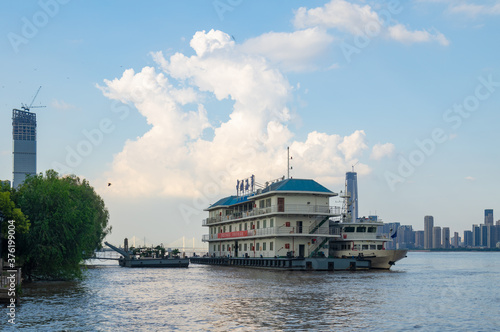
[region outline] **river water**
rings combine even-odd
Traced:
[[[21,305],[17,307],[15,325],[8,324],[7,309],[2,307],[1,330],[55,331],[337,331],[365,330],[374,331],[500,331],[500,253],[489,252],[430,253],[424,252],[412,252],[389,271],[337,272],[291,272],[260,270],[234,267],[220,267],[191,264],[188,269],[128,269],[113,265],[86,270],[83,282],[41,282],[25,285]]]

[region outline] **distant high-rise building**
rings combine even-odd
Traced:
[[[473,235],[472,231],[466,230],[464,232],[464,247],[472,247],[473,245]]]
[[[358,195],[357,176],[357,172],[346,172],[346,195],[349,195],[348,201],[349,203],[349,208],[348,212],[351,212],[352,222],[356,222],[358,218]]]
[[[441,247],[441,227],[437,226],[436,225],[433,229],[432,246],[433,249],[440,249]]]
[[[433,242],[433,231],[434,223],[433,216],[425,216],[424,219],[424,249],[430,249],[434,246],[432,246]]]
[[[398,228],[397,235],[397,249],[413,249],[414,247],[414,242],[415,236],[411,225],[402,225]]]
[[[415,232],[415,248],[424,248],[424,231],[422,230],[420,230]]]
[[[492,225],[488,225],[486,226],[487,230],[487,238],[486,247],[489,248],[494,248],[496,247],[497,239],[497,230],[496,226]]]
[[[493,225],[494,220],[493,217],[493,209],[485,209],[484,212],[484,224],[488,226],[489,225]]]
[[[442,248],[447,249],[451,248],[450,247],[450,231],[449,227],[443,227],[442,230]]]
[[[454,236],[452,241],[452,245],[454,248],[458,248],[460,245],[460,241],[461,243],[460,239],[459,234],[458,232],[454,232]]]
[[[483,247],[487,247],[488,245],[488,226],[483,224],[479,226],[480,228],[480,246]]]
[[[391,223],[384,223],[382,227],[378,227],[377,234],[378,235],[385,235],[385,236],[389,235],[389,236],[393,235],[396,231],[401,226],[399,222],[395,222]],[[398,239],[399,235],[398,233],[397,235],[391,242],[391,238],[386,244],[386,249],[396,249],[396,243]]]
[[[25,110],[14,109],[12,117],[13,133],[13,187],[16,188],[23,183],[27,175],[36,175],[36,114]]]
[[[481,234],[479,225],[474,224],[473,226],[472,224],[472,236],[473,234],[472,245],[474,247],[480,247],[481,245]]]

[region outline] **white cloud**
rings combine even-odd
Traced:
[[[313,61],[323,54],[334,39],[334,38],[327,33],[322,29],[315,27],[289,33],[279,32],[270,32],[246,41],[241,45],[241,51],[250,54],[259,54],[264,56],[284,70],[291,71],[301,71],[315,68]]]
[[[395,148],[394,144],[390,143],[381,144],[380,143],[376,144],[372,147],[372,152],[370,156],[370,159],[377,160],[379,160],[385,157],[389,157],[393,155]]]
[[[436,32],[436,34],[432,34],[427,31],[409,31],[404,25],[400,24],[395,25],[388,28],[389,36],[393,39],[400,42],[408,44],[435,41],[444,46],[448,46],[449,42],[446,38],[442,33]]]
[[[361,5],[353,4],[343,0],[333,0],[321,7],[309,9],[303,7],[299,8],[295,14],[294,23],[295,27],[300,28],[319,26],[330,28],[334,28],[354,34],[358,35],[363,33],[365,27],[374,22],[381,24],[381,20],[376,12],[373,11],[369,5],[359,6]]]
[[[50,107],[60,110],[68,110],[77,108],[75,106],[65,102],[66,101],[62,100],[53,99],[50,105]]]
[[[482,4],[462,2],[457,3],[457,2],[450,3],[449,12],[456,14],[462,14],[474,18],[481,15],[500,15],[500,2],[496,1],[495,3],[491,4]]]
[[[294,155],[294,174],[303,177],[327,180],[327,184],[337,181],[341,182],[350,165],[356,163],[367,146],[365,142],[365,133],[361,130],[345,137],[332,134],[311,132],[305,142],[293,141],[293,134],[286,124],[291,118],[287,104],[290,100],[293,89],[284,76],[263,57],[257,54],[244,53],[244,48],[236,46],[227,35],[219,31],[196,32],[190,43],[197,53],[189,57],[179,52],[166,59],[161,52],[154,53],[153,58],[161,68],[144,67],[141,71],[126,70],[120,78],[104,81],[105,85],[100,88],[108,98],[133,103],[151,126],[150,130],[135,140],[127,141],[122,151],[115,156],[105,182],[114,183],[107,190],[115,195],[197,197],[217,198],[228,193],[234,186],[234,180],[255,174],[258,181],[263,182],[286,174],[286,147],[290,146]],[[216,125],[210,123],[210,115],[203,105],[203,100],[214,95],[218,100],[229,99],[235,101],[228,120]],[[371,172],[368,166],[359,163],[357,169],[362,175]],[[206,130],[213,130],[213,135],[209,139],[202,134]]]
[[[476,179],[477,178],[470,176],[465,177],[466,180],[471,181],[475,181]]]
[[[433,34],[425,30],[408,30],[402,23],[389,24],[395,21],[393,16],[391,22],[385,22],[370,5],[363,5],[353,4],[344,0],[332,0],[323,6],[310,9],[303,7],[299,8],[295,13],[294,24],[296,28],[317,27],[321,27],[329,29],[337,29],[355,35],[367,35],[371,38],[378,36],[384,36],[399,42],[406,43],[406,44],[428,42],[437,42],[444,46],[448,46],[449,42],[443,34],[437,31]]]

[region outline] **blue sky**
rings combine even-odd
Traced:
[[[39,86],[43,86],[34,104],[48,107],[37,109],[38,131],[38,172],[53,168],[89,179],[110,209],[113,232],[108,239],[118,243],[125,237],[147,238],[146,242],[170,244],[182,237],[199,240],[206,231],[200,224],[207,214],[201,210],[221,197],[233,194],[235,181],[254,174],[260,183],[286,174],[286,147],[290,145],[294,178],[313,178],[337,193],[343,188],[343,175],[355,164],[359,175],[360,215],[377,214],[386,221],[399,222],[423,229],[423,216],[433,214],[436,224],[460,232],[483,220],[484,208],[500,210],[497,191],[499,180],[496,144],[499,140],[500,79],[498,33],[500,26],[500,1],[436,0],[401,1],[262,1],[228,0],[196,2],[179,1],[119,2],[43,0],[0,3],[0,46],[1,52],[0,101],[3,111],[0,120],[0,178],[12,179],[11,109],[30,102]]]

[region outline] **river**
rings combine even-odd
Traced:
[[[321,331],[348,331],[360,329],[370,331],[500,331],[500,293],[497,288],[500,281],[500,252],[412,252],[389,271],[327,272],[289,272],[231,267],[220,267],[191,264],[188,269],[129,269],[111,265],[86,270],[84,280],[73,282],[37,282],[24,286],[21,304],[16,309],[15,325],[8,324],[7,309],[2,307],[3,314],[0,323],[1,330],[56,331]]]

